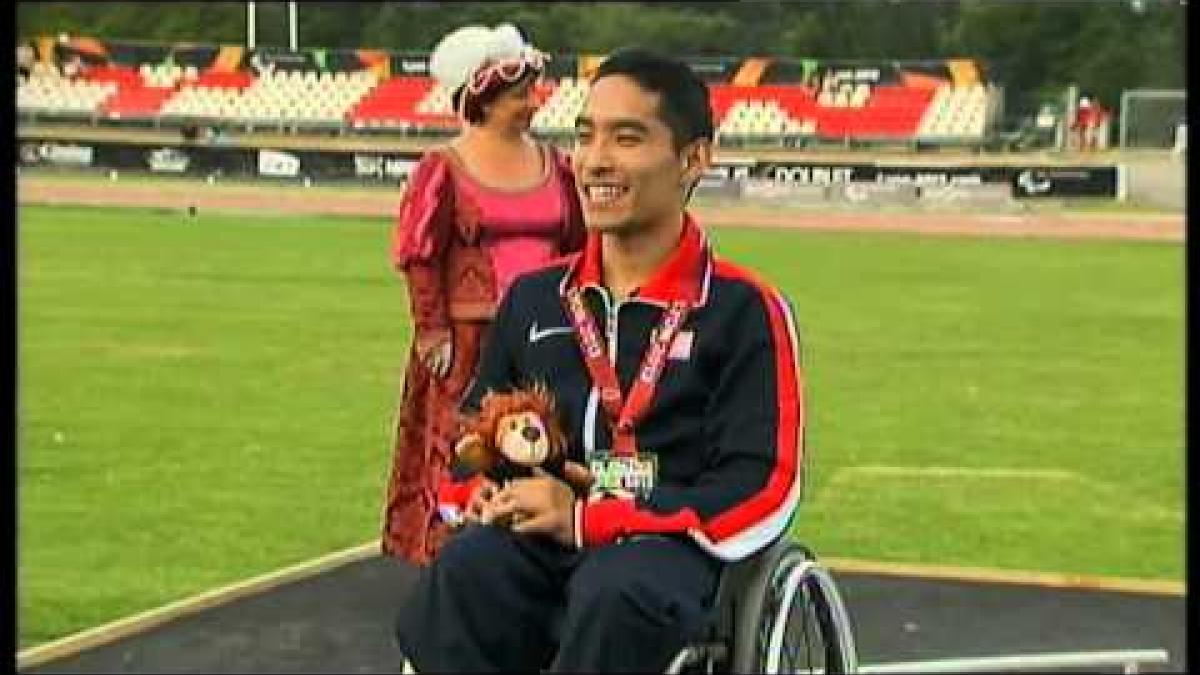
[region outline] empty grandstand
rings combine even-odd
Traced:
[[[130,44],[67,37],[34,39],[27,46],[36,54],[36,67],[18,80],[18,112],[29,121],[81,120],[106,125],[129,123],[169,126],[197,123],[259,129],[440,134],[458,125],[447,93],[427,74],[427,55],[366,50],[247,50],[239,46]],[[999,88],[986,79],[982,65],[970,59],[875,63],[740,57],[708,57],[703,72],[709,82],[720,143],[728,146],[770,144],[787,145],[873,143],[983,145],[999,117]],[[587,90],[587,75],[597,59],[592,55],[556,55],[538,92],[543,102],[533,121],[533,131],[552,136],[569,133]]]

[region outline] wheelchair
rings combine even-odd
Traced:
[[[786,533],[752,556],[724,566],[713,601],[714,621],[702,640],[685,645],[672,660],[664,672],[671,675],[682,673],[857,673],[857,655],[850,618],[832,577],[809,549],[788,539]],[[417,672],[406,658],[402,658],[400,672],[404,674]]]
[[[785,533],[766,548],[742,560],[727,565],[722,572],[714,601],[715,621],[706,639],[685,646],[667,667],[666,673],[704,672],[761,673],[856,673],[858,665],[850,618],[832,577],[809,549],[788,539]]]

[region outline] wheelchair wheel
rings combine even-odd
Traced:
[[[831,576],[817,562],[812,554],[801,546],[792,544],[780,555],[764,591],[762,610],[754,638],[754,671],[765,673],[854,673],[857,668],[857,658],[849,617]]]

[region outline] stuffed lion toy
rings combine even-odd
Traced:
[[[531,388],[502,393],[489,393],[483,398],[480,412],[466,419],[465,432],[455,446],[455,453],[464,465],[487,476],[499,484],[515,478],[532,476],[534,467],[540,467],[553,475],[563,478],[567,441],[557,419],[553,397],[543,385],[536,385]]]

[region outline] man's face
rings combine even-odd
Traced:
[[[677,219],[681,208],[683,172],[680,155],[673,147],[671,130],[658,116],[659,94],[643,90],[634,79],[622,75],[610,75],[594,81],[577,122],[578,139],[573,161],[586,227],[603,232],[625,232],[639,230],[670,219]]]

